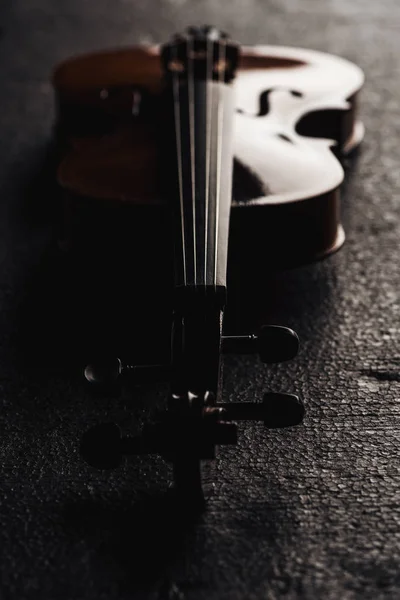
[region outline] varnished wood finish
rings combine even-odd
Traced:
[[[250,238],[253,251],[260,253],[266,261],[288,265],[315,260],[337,249],[345,239],[340,222],[340,186],[345,175],[337,157],[350,151],[361,141],[363,129],[357,118],[357,99],[364,78],[361,70],[348,61],[315,51],[292,48],[262,46],[243,49],[236,81],[235,163],[231,218],[230,253]],[[96,205],[96,199],[110,200],[110,211],[128,203],[135,205],[157,205],[168,201],[158,183],[157,128],[152,117],[157,110],[162,78],[158,47],[149,47],[104,52],[75,58],[65,62],[55,70],[53,77],[58,107],[58,132],[65,153],[58,172],[59,183],[67,192],[70,213],[79,208],[76,202]],[[140,92],[140,112],[132,119],[132,101],[134,92]],[[78,232],[71,230],[67,233],[69,246],[73,245]],[[299,228],[291,227],[294,215]]]

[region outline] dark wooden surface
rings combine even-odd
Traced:
[[[400,221],[399,172],[400,6],[395,0],[376,3],[365,0],[290,0],[213,2],[101,0],[90,2],[79,0],[4,0],[1,4],[0,73],[0,260],[0,449],[0,589],[5,599],[124,600],[128,598],[206,600],[276,598],[335,599],[398,598],[400,593],[399,558],[400,525],[399,410],[400,353],[399,248]],[[243,302],[242,328],[268,319],[297,329],[303,343],[300,355],[291,364],[264,369],[254,357],[230,357],[225,366],[225,399],[251,400],[269,389],[301,393],[309,410],[303,426],[295,431],[269,432],[245,426],[238,450],[223,450],[217,462],[205,470],[210,496],[207,513],[195,524],[189,523],[163,498],[170,472],[161,460],[134,460],[110,474],[96,472],[82,463],[77,450],[80,436],[88,425],[108,417],[127,428],[146,412],[146,405],[163,396],[163,389],[138,390],[134,396],[94,398],[85,387],[78,372],[67,368],[66,361],[74,342],[80,354],[79,330],[74,338],[64,271],[53,251],[54,230],[52,220],[55,197],[47,169],[54,101],[48,79],[53,64],[75,52],[145,41],[157,42],[189,23],[216,23],[244,42],[296,45],[336,53],[359,63],[367,75],[361,110],[367,132],[361,155],[351,171],[344,199],[344,222],[348,241],[341,252],[323,263],[272,277],[254,260],[259,283],[252,297]]]

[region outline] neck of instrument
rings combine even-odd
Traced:
[[[220,390],[220,353],[223,310],[225,303],[229,225],[232,191],[234,97],[231,83],[237,63],[238,48],[227,41],[226,35],[207,29],[199,31],[190,31],[188,35],[180,36],[164,48],[162,55],[166,76],[165,106],[167,110],[164,161],[167,190],[174,211],[175,275],[175,296],[173,342],[173,368],[172,395],[182,399],[188,393],[197,394],[205,400],[206,396],[218,398]]]

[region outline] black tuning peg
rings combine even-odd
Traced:
[[[137,384],[144,383],[151,383],[167,381],[170,375],[170,365],[132,365],[122,362],[118,357],[107,357],[105,356],[87,365],[84,371],[85,378],[89,383],[101,386],[111,386],[116,384],[126,377],[132,382]]]
[[[292,359],[297,355],[299,348],[299,339],[295,331],[287,327],[271,325],[261,327],[258,339],[258,352],[263,363],[277,363],[287,361]]]
[[[263,398],[263,402],[246,402],[219,404],[217,407],[223,409],[227,419],[234,421],[242,420],[257,421],[262,421],[267,428],[281,428],[293,426],[300,424],[304,417],[305,411],[303,402],[295,395],[284,393],[266,393]]]
[[[154,435],[126,436],[122,436],[119,427],[114,423],[101,423],[93,427],[83,434],[80,447],[80,453],[83,459],[90,465],[99,469],[113,469],[118,467],[121,463],[124,455],[136,455],[154,452],[158,452],[157,439]]]
[[[290,328],[280,326],[270,325],[261,327],[259,335],[233,336],[222,336],[222,352],[227,353],[258,353],[263,363],[275,363],[290,360],[296,356],[299,346],[299,340],[297,334]],[[89,383],[107,387],[114,386],[125,378],[136,384],[163,382],[169,380],[171,373],[171,365],[133,365],[123,362],[120,358],[113,356],[103,356],[86,366],[84,373],[85,378]]]
[[[120,359],[116,357],[101,357],[101,358],[87,365],[84,371],[85,379],[90,383],[101,385],[106,385],[115,383],[119,378],[125,368]]]
[[[261,328],[259,335],[235,336],[224,336],[222,340],[222,349],[224,353],[258,353],[263,363],[277,363],[290,360],[297,355],[299,347],[299,339],[296,333],[291,329],[286,327],[273,325],[268,325]]]
[[[222,412],[217,409],[209,408],[195,418],[190,415],[176,417],[166,412],[163,419],[156,423],[145,426],[139,436],[122,436],[119,427],[113,423],[104,423],[96,425],[83,434],[80,447],[80,453],[83,459],[90,465],[99,469],[114,469],[120,465],[124,455],[150,454],[154,453],[161,454],[168,460],[182,459],[186,456],[194,456],[199,459],[214,458],[216,444],[237,444],[237,433],[236,424],[226,421]]]
[[[295,426],[302,422],[305,414],[305,409],[302,400],[297,396],[293,394],[283,393],[266,393],[263,398],[264,416],[264,425],[268,428],[281,428]]]

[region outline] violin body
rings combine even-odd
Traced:
[[[339,160],[356,148],[363,137],[363,127],[357,118],[358,95],[363,83],[363,73],[357,66],[343,59],[311,50],[269,46],[243,48],[235,81],[234,166],[229,252],[234,262],[241,256],[261,256],[268,266],[292,266],[320,259],[338,249],[345,239],[340,220],[340,188],[345,175]],[[71,248],[81,245],[91,234],[83,215],[93,224],[102,220],[88,215],[100,207],[107,213],[106,227],[125,210],[138,220],[152,207],[165,207],[167,200],[159,186],[158,133],[162,111],[162,75],[158,47],[138,47],[130,49],[96,53],[67,60],[56,69],[53,76],[58,108],[57,127],[63,152],[58,175],[66,206],[62,246]]]
[[[263,362],[280,362],[295,357],[299,341],[294,331],[277,325],[264,326],[258,334],[227,336],[224,330],[224,317],[228,296],[228,265],[245,264],[255,254],[264,266],[292,265],[317,260],[339,249],[345,238],[340,222],[339,190],[345,174],[338,159],[357,146],[364,132],[356,117],[356,100],[364,78],[360,70],[349,62],[319,53],[297,49],[269,47],[243,48],[214,27],[190,28],[162,46],[98,53],[65,61],[53,74],[58,110],[57,130],[60,156],[57,178],[64,195],[64,211],[62,247],[102,268],[111,257],[115,265],[121,256],[128,257],[128,276],[139,282],[138,295],[146,297],[152,287],[148,280],[169,282],[171,293],[170,335],[171,361],[160,368],[170,381],[165,413],[137,437],[120,439],[118,428],[105,426],[89,431],[82,441],[82,451],[91,464],[117,465],[120,454],[160,453],[173,464],[174,482],[180,496],[202,503],[201,460],[214,458],[217,445],[237,443],[236,420],[262,421],[267,428],[295,426],[303,421],[304,402],[292,394],[268,392],[260,403],[222,403],[221,355],[225,352],[258,353]],[[100,368],[90,364],[85,370],[86,379],[94,383],[121,375],[124,367],[119,359]],[[166,293],[155,295],[166,303]]]

